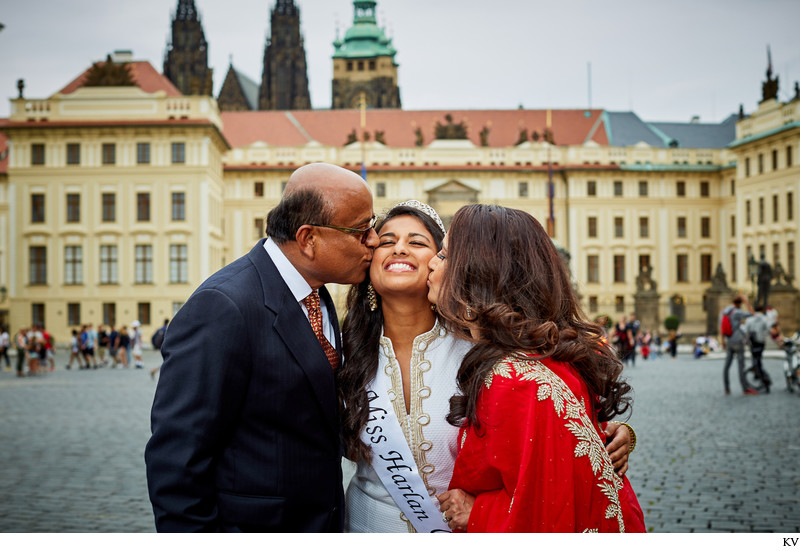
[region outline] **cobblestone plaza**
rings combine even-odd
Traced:
[[[800,396],[789,394],[783,385],[778,351],[773,351],[765,363],[775,383],[772,394],[743,396],[734,375],[730,397],[722,394],[722,357],[693,360],[689,355],[645,361],[639,357],[636,366],[625,369],[636,394],[632,421],[640,440],[631,460],[629,475],[644,511],[647,528],[653,532],[800,532],[800,473],[797,468],[800,451]],[[78,532],[105,533],[154,532],[154,524],[146,487],[143,451],[149,435],[149,413],[156,382],[150,378],[148,370],[159,363],[156,353],[145,352],[146,369],[64,370],[66,353],[59,350],[55,371],[39,377],[18,378],[14,372],[0,371],[0,532]]]

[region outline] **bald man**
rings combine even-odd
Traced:
[[[330,164],[314,163],[296,170],[288,181],[281,201],[267,216],[267,235],[246,255],[212,275],[193,294],[172,320],[161,348],[164,360],[151,414],[152,435],[145,450],[148,486],[158,531],[341,532],[343,523],[343,498],[340,445],[334,371],[342,361],[340,335],[336,312],[324,283],[354,284],[364,280],[377,240],[371,193],[364,180],[352,172]]]

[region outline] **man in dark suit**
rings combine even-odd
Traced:
[[[152,410],[152,435],[145,451],[149,492],[158,531],[338,532],[343,528],[343,497],[337,399],[334,384],[334,370],[341,362],[341,343],[336,311],[324,283],[354,284],[363,281],[377,243],[371,194],[365,182],[355,173],[330,164],[316,163],[297,169],[288,181],[281,202],[267,217],[267,235],[245,256],[216,272],[194,292],[172,320],[161,349],[164,360]],[[318,291],[321,306],[306,302]]]

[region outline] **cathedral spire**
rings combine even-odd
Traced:
[[[199,17],[195,5],[194,0],[179,0],[177,11],[175,15],[175,19],[181,21],[199,21]]]
[[[311,108],[304,41],[300,31],[300,11],[293,0],[279,0],[271,12],[270,27],[270,34],[266,42],[263,61],[262,81],[259,93],[258,103],[261,110],[278,110],[307,109]]]
[[[168,44],[164,62],[164,75],[172,81],[182,94],[189,95],[212,95],[212,71],[208,66],[208,48],[199,14],[193,0],[179,0],[178,5],[171,24],[171,38]]]

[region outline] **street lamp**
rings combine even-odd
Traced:
[[[748,260],[748,272],[752,287],[751,295],[754,301],[755,297],[755,283],[758,270],[758,263],[755,259],[753,254],[751,253]]]

